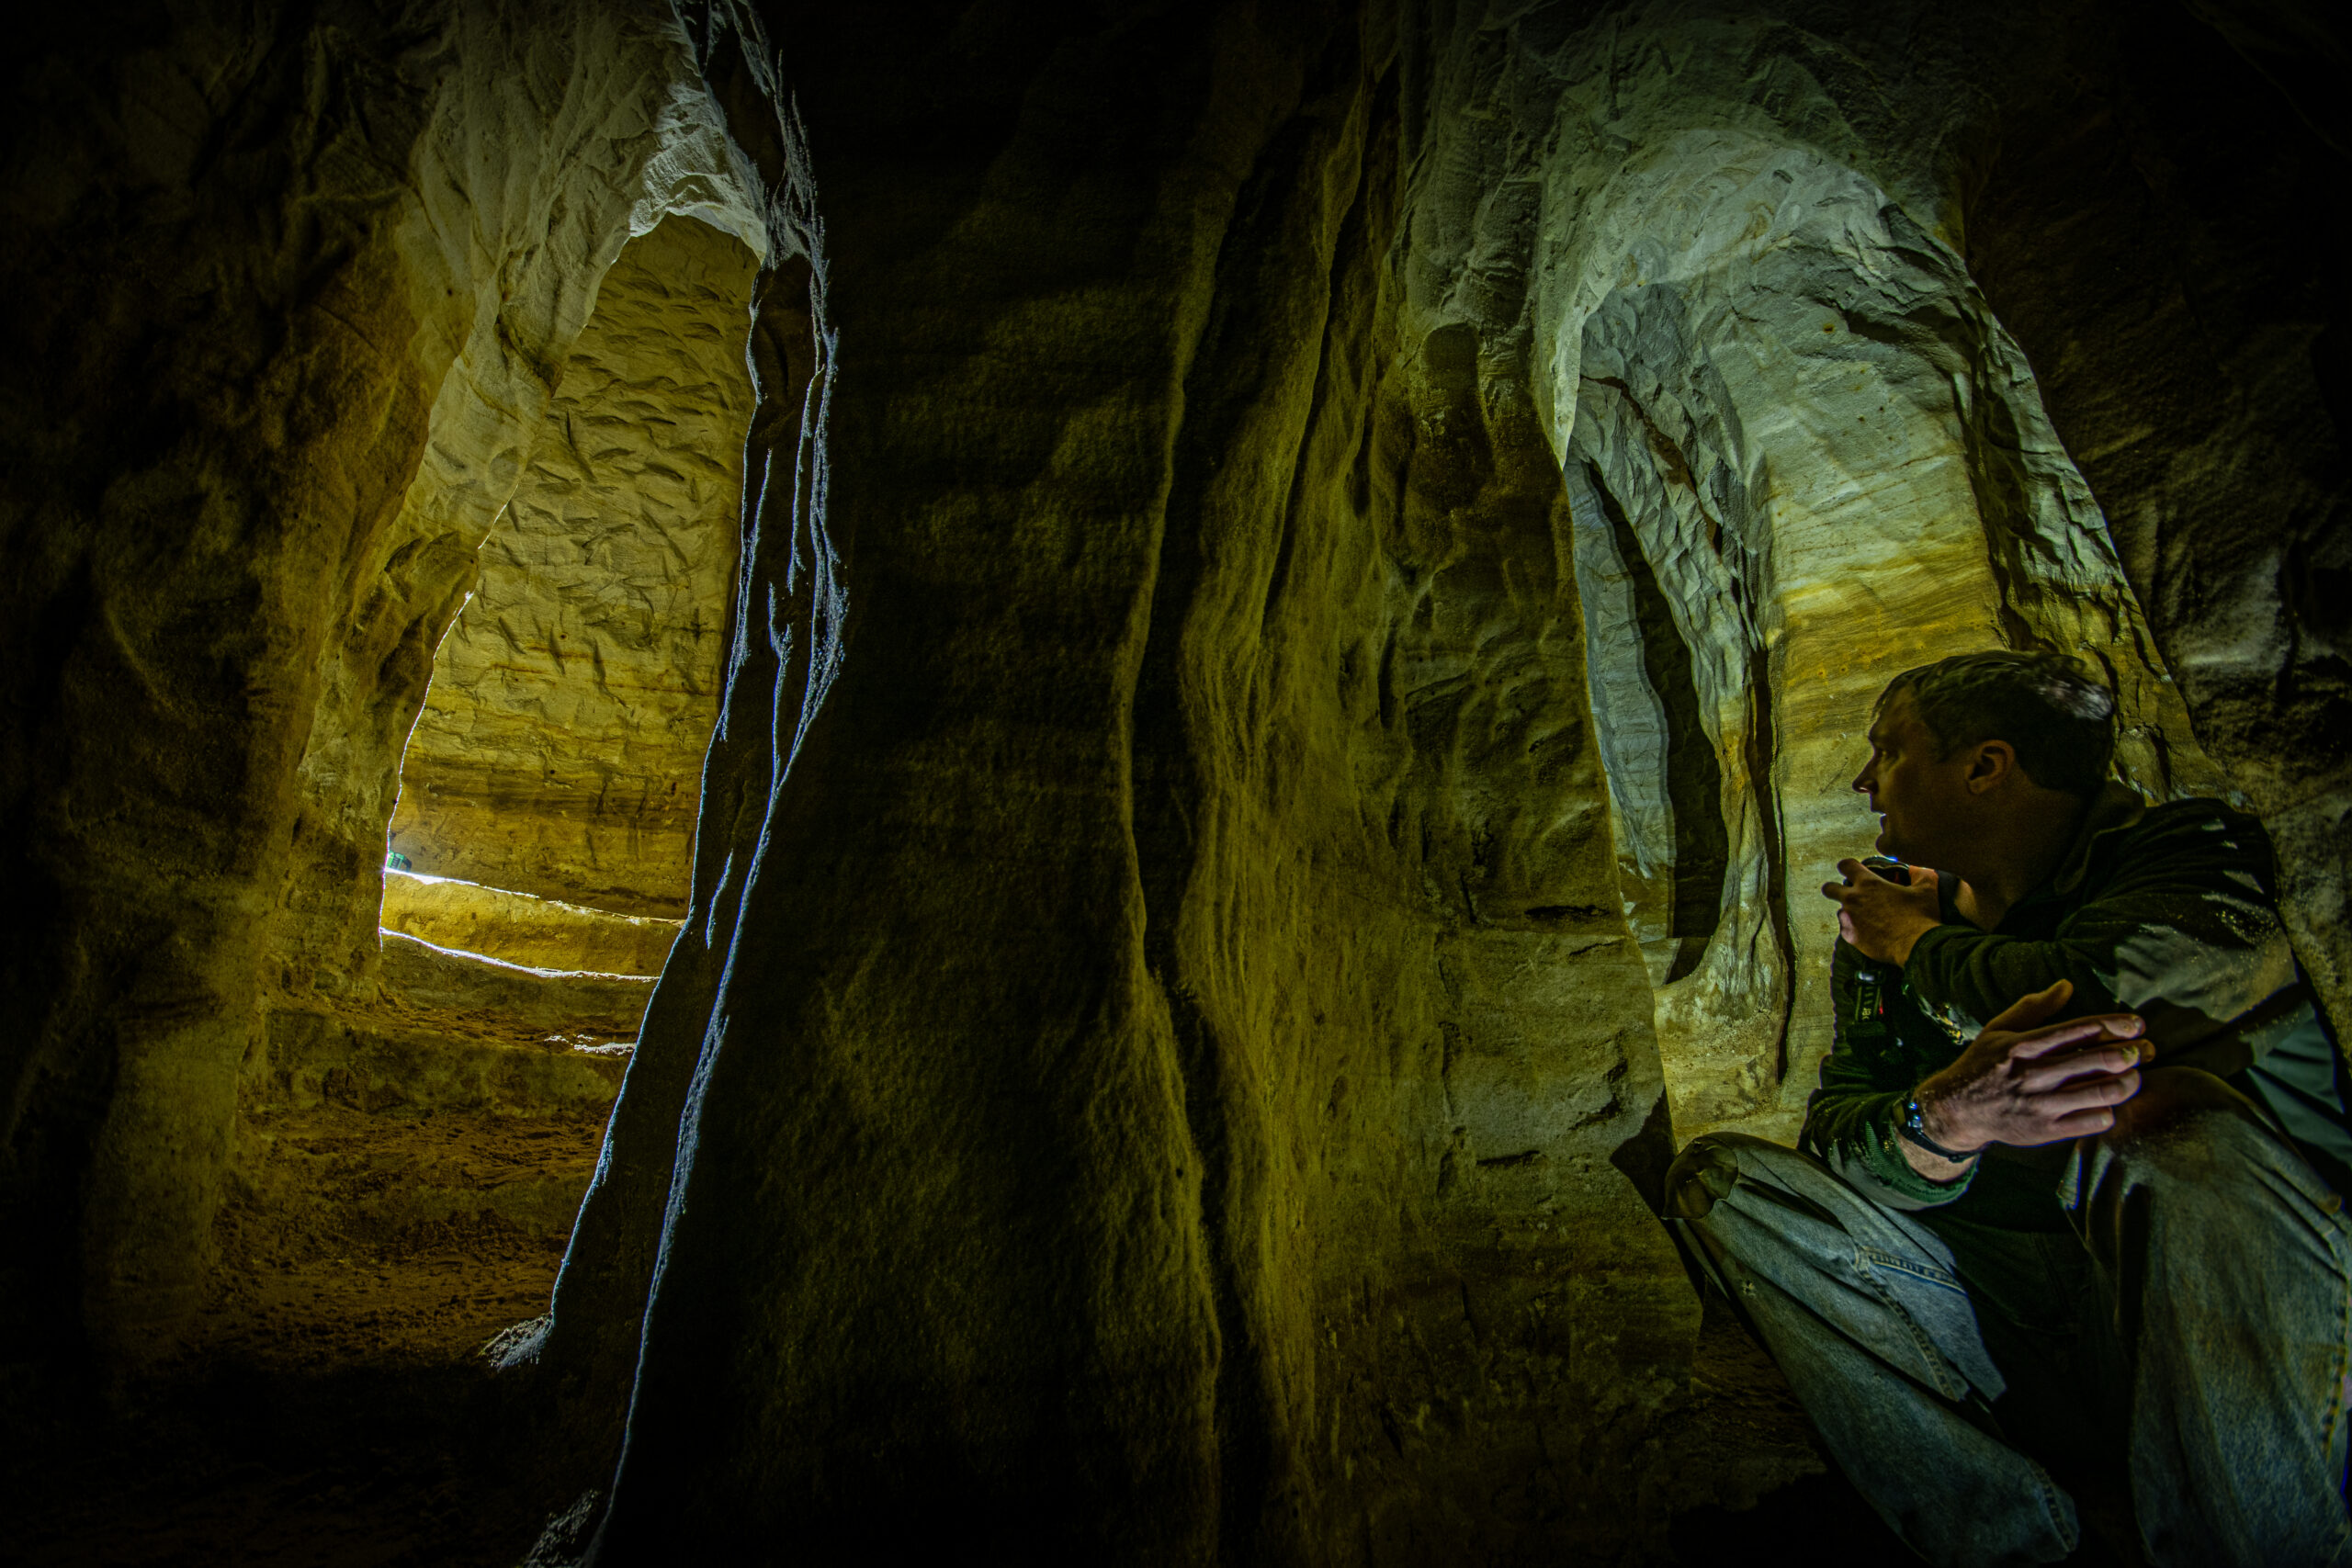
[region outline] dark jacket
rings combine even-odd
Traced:
[[[1952,907],[1954,879],[1944,876],[1944,923],[1921,936],[1904,966],[1875,964],[1840,940],[1832,957],[1837,1039],[1809,1104],[1800,1145],[1891,1208],[1942,1207],[1955,1216],[2030,1230],[2063,1227],[2055,1184],[2068,1145],[2020,1151],[1995,1145],[1959,1181],[1937,1185],[1913,1171],[1895,1140],[1899,1105],[1921,1080],[1951,1063],[1988,1021],[2020,998],[2066,977],[2075,987],[2064,1016],[2130,1010],[2145,1018],[2158,1065],[2194,1065],[2220,1074],[2256,1099],[2340,1190],[2352,1169],[2352,1148],[2339,1055],[2290,952],[2277,909],[2272,849],[2258,821],[2215,800],[2188,798],[2151,807],[2132,791],[2111,784],[2087,813],[2082,831],[2053,875],[2011,908],[1989,933],[1962,920]]]

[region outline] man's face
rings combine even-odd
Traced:
[[[1966,826],[1973,798],[1966,785],[1969,749],[1961,747],[1949,761],[1939,758],[1936,739],[1917,716],[1910,695],[1904,694],[1888,703],[1869,730],[1871,758],[1852,784],[1855,790],[1868,794],[1871,810],[1883,818],[1877,845],[1881,852],[1909,863],[1948,868],[1964,859]]]

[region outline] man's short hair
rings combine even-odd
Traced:
[[[2090,678],[2073,656],[2043,652],[1988,651],[1952,657],[1898,674],[1877,701],[1874,717],[1899,695],[1909,694],[1917,716],[1947,758],[1955,749],[1994,739],[2008,742],[2027,777],[2043,787],[2086,797],[2098,793],[2107,779],[2115,744],[2115,702],[2109,692]]]

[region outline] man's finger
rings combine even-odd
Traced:
[[[2014,1058],[2041,1058],[2061,1054],[2068,1048],[2095,1042],[2136,1040],[2144,1029],[2144,1021],[2133,1014],[2112,1014],[2076,1019],[2026,1032],[2007,1046],[2007,1055]]]
[[[2142,1061],[2139,1053],[2123,1045],[2107,1044],[2064,1055],[2041,1058],[2032,1066],[2020,1073],[2016,1081],[2029,1093],[2047,1093],[2077,1080],[2100,1077],[2111,1077],[2137,1070]]]
[[[2141,1075],[2136,1070],[2113,1077],[2102,1077],[2041,1097],[2044,1111],[2057,1113],[2055,1119],[2060,1120],[2086,1111],[2109,1109],[2132,1098],[2141,1086]]]
[[[2101,1134],[2112,1129],[2116,1121],[2116,1111],[2110,1107],[2099,1107],[2075,1112],[2052,1123],[2049,1142]]]
[[[2086,1092],[2060,1100],[2053,1096],[2039,1102],[2045,1114],[2036,1143],[2020,1143],[2017,1146],[2035,1146],[2075,1138],[2099,1135],[2113,1129],[2118,1119],[2115,1107],[2130,1098],[2140,1088],[2136,1073],[2124,1078],[2100,1078],[2097,1098]],[[2046,1113],[2062,1104],[2073,1107],[2054,1115]]]
[[[1825,883],[1820,889],[1825,897],[1842,902],[1853,891],[1850,887],[1836,883]]]
[[[2061,979],[2050,987],[2019,998],[1985,1026],[1988,1031],[2025,1032],[2042,1022],[2059,1010],[2072,995],[2073,987],[2070,980]]]

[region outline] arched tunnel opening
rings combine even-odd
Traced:
[[[421,710],[401,750],[382,881],[380,970],[374,985],[284,997],[269,1009],[242,1077],[226,1195],[217,1223],[224,1281],[209,1304],[203,1340],[273,1359],[434,1359],[543,1309],[654,985],[688,911],[696,814],[738,565],[743,445],[752,410],[746,347],[755,257],[738,238],[689,215],[672,215],[627,243],[604,273],[511,492],[480,546],[472,588],[435,649]]]
[[[427,2],[403,10],[162,11],[104,39],[53,17],[17,66],[26,124],[0,175],[21,239],[0,261],[0,812],[10,1025],[0,1032],[0,1504],[30,1562],[650,1562],[1020,1552],[1100,1563],[1661,1562],[1798,1549],[1900,1554],[1906,1517],[1867,1495],[1667,1185],[1690,1150],[1797,1146],[1856,1012],[1826,883],[1881,830],[1851,784],[1890,680],[1987,649],[2072,655],[2117,721],[2111,785],[2274,844],[2277,868],[2217,887],[2272,988],[2230,1027],[2307,1044],[2346,1019],[2344,621],[2343,247],[2309,238],[2347,144],[2308,62],[2347,63],[2342,25],[2299,6],[1804,5],[1034,8]],[[2124,1561],[2169,1538],[2096,1475],[2077,1521]],[[2027,1408],[1977,1379],[1986,1431]],[[1938,1013],[1956,1055],[1987,1010]]]

